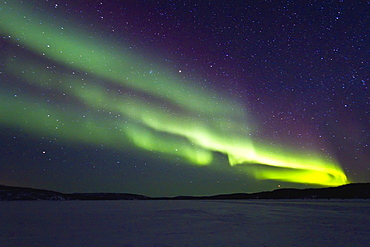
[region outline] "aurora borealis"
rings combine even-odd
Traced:
[[[203,194],[262,190],[282,184],[293,186],[335,186],[354,181],[369,181],[369,121],[368,62],[354,51],[346,51],[347,44],[342,43],[344,54],[342,60],[320,57],[330,62],[320,64],[308,50],[305,58],[300,57],[302,42],[291,37],[298,34],[286,24],[279,30],[270,30],[269,36],[281,32],[291,32],[285,49],[283,43],[271,50],[262,45],[267,38],[255,33],[249,38],[243,38],[230,31],[220,31],[220,27],[251,32],[226,23],[230,15],[243,19],[240,8],[251,15],[244,25],[259,26],[261,32],[269,21],[260,16],[251,17],[270,6],[262,1],[255,6],[234,4],[236,8],[221,8],[224,3],[209,3],[211,10],[199,3],[192,2],[187,5],[179,3],[157,4],[143,1],[143,5],[118,1],[44,2],[2,1],[0,29],[3,38],[1,42],[1,95],[0,120],[4,152],[0,182],[10,184],[76,191],[120,191],[154,195]],[[327,51],[326,42],[312,44],[317,27],[313,23],[310,37],[302,36],[309,48],[323,54]],[[222,12],[220,19],[209,25],[211,12]],[[347,8],[348,15],[356,11],[339,2],[328,8]],[[274,10],[275,24],[282,21],[279,10]],[[165,40],[156,40],[156,26],[160,29]],[[189,5],[200,15],[187,16]],[[268,64],[270,53],[275,53],[276,61]],[[173,31],[173,26],[188,23],[186,27]],[[330,51],[338,53],[342,48],[332,46]],[[253,59],[261,55],[259,62],[266,63],[263,67]],[[196,20],[203,24],[194,26],[191,20]],[[305,6],[290,6],[303,11]],[[252,49],[258,42],[262,49]],[[304,65],[310,58],[313,66]],[[297,58],[290,57],[293,48]],[[312,15],[319,15],[312,6]],[[187,33],[194,28],[193,36]],[[206,48],[207,41],[213,44]],[[293,11],[291,17],[299,15]]]

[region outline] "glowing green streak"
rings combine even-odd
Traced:
[[[346,176],[338,165],[322,158],[313,152],[310,156],[274,149],[270,151],[268,146],[254,143],[248,136],[247,123],[243,109],[231,99],[220,100],[216,95],[206,91],[192,83],[182,82],[163,68],[155,67],[144,60],[136,58],[137,54],[121,49],[116,49],[114,44],[109,44],[95,35],[73,27],[67,23],[60,23],[40,14],[36,17],[31,10],[13,2],[11,3],[0,3],[1,13],[0,31],[43,56],[80,71],[125,88],[130,93],[122,95],[116,91],[108,91],[105,86],[88,81],[83,81],[80,75],[68,76],[52,73],[27,61],[14,64],[8,63],[6,69],[39,87],[49,88],[72,95],[91,109],[119,114],[131,122],[126,124],[100,120],[92,118],[75,122],[74,119],[81,119],[80,115],[71,110],[62,113],[57,107],[38,103],[32,104],[35,99],[25,97],[23,105],[5,93],[1,98],[0,119],[4,124],[21,126],[37,134],[45,133],[67,140],[83,141],[89,143],[104,143],[111,146],[128,146],[132,144],[144,149],[184,157],[191,163],[201,165],[211,164],[213,151],[226,154],[229,158],[230,165],[243,167],[258,179],[273,179],[285,181],[329,185],[339,185],[347,182]],[[149,103],[145,96],[135,96],[137,93],[143,93],[154,98]],[[249,164],[263,164],[258,170]],[[31,72],[21,73],[22,68],[29,68]],[[32,115],[28,110],[24,105],[32,106]],[[20,114],[9,118],[14,110]]]
[[[69,127],[67,132],[61,132],[60,124],[63,123],[64,128],[74,119],[81,119],[82,111],[79,115],[70,108],[71,115],[70,117],[58,111],[43,103],[26,103],[18,106],[17,101],[2,109],[1,116],[9,116],[16,111],[17,115],[20,119],[8,118],[2,119],[2,122],[8,122],[9,125],[20,125],[30,131],[35,128],[38,133],[42,134],[48,132],[53,136],[62,136],[69,139],[73,136],[75,141],[83,139],[90,143],[100,144],[103,143],[110,146],[121,145],[128,145],[124,140],[128,139],[133,141],[136,146],[152,151],[157,151],[186,158],[189,162],[200,165],[204,165],[209,164],[212,160],[212,153],[196,145],[191,144],[185,139],[170,135],[165,135],[147,128],[137,121],[132,124],[127,123],[114,125],[109,121],[95,121],[84,118],[76,123],[83,127],[83,131]],[[98,84],[94,85],[87,85],[83,83],[83,80],[76,75],[71,78],[63,77],[63,82],[61,83],[61,76],[51,72],[50,70],[31,64],[26,58],[19,55],[20,59],[16,62],[8,62],[6,66],[8,70],[33,84],[48,88],[59,89],[68,95],[71,94],[79,98],[86,104],[92,106],[96,109],[105,109],[129,115],[131,114],[133,119],[142,120],[136,115],[151,112],[148,108],[156,109],[134,96],[118,97],[121,95],[106,92],[105,88]],[[6,95],[2,99],[9,103],[15,100]],[[21,98],[25,102],[32,102],[31,98]],[[31,119],[33,123],[29,121],[22,123],[21,119]],[[28,111],[32,108],[37,106],[37,110]],[[106,132],[107,128],[115,131]],[[35,83],[36,79],[42,82]],[[121,137],[117,138],[119,134]]]
[[[80,70],[111,80],[116,83],[147,92],[162,98],[166,98],[174,103],[186,108],[204,113],[229,115],[230,109],[229,102],[220,100],[220,98],[205,91],[200,87],[196,87],[190,82],[176,83],[175,76],[163,69],[136,58],[138,54],[133,53],[124,49],[118,49],[114,48],[114,44],[108,44],[95,34],[86,32],[83,30],[75,28],[67,23],[52,19],[39,12],[37,17],[34,12],[24,7],[25,4],[16,4],[12,1],[7,3],[0,3],[1,11],[1,19],[3,20],[0,24],[1,31],[7,35],[11,35],[13,40],[17,38],[17,43],[21,43],[37,51],[48,58]],[[244,115],[243,109],[237,105],[233,104],[233,112]],[[215,103],[218,107],[213,107]]]

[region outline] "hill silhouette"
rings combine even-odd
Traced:
[[[321,188],[295,189],[279,189],[271,191],[252,193],[244,193],[222,194],[207,196],[188,196],[166,197],[149,197],[142,195],[126,193],[63,193],[49,190],[28,188],[24,187],[19,187],[0,185],[0,201],[29,200],[212,200],[259,199],[370,199],[370,183],[354,183],[337,187]]]

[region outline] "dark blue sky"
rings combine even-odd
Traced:
[[[31,1],[26,5],[19,0],[15,5],[34,10],[29,22],[36,20],[40,22],[39,32],[48,25],[63,32],[71,26],[76,31],[64,36],[76,53],[101,41],[101,67],[109,67],[109,56],[115,51],[128,51],[137,56],[133,58],[147,63],[133,62],[133,73],[142,77],[156,73],[154,67],[176,75],[178,85],[185,86],[188,99],[201,107],[202,92],[215,100],[209,102],[213,116],[207,116],[203,109],[196,114],[183,109],[183,105],[169,102],[176,97],[174,91],[163,86],[163,95],[154,96],[152,91],[133,87],[121,89],[93,68],[82,69],[73,63],[67,65],[68,55],[62,61],[44,54],[29,44],[27,35],[16,37],[6,25],[0,25],[0,81],[1,87],[0,124],[1,132],[0,183],[36,187],[71,192],[95,191],[128,192],[152,195],[207,194],[257,191],[275,188],[279,185],[285,187],[313,187],[310,182],[290,183],[281,179],[258,179],[251,172],[229,165],[227,153],[211,145],[212,166],[195,166],[191,161],[161,148],[161,143],[150,149],[136,143],[136,134],[128,133],[128,145],[118,145],[118,136],[109,131],[133,116],[117,117],[113,104],[111,114],[105,107],[111,101],[87,105],[74,95],[60,95],[61,89],[35,81],[60,79],[60,86],[72,73],[95,86],[111,92],[123,90],[131,100],[137,98],[154,108],[159,105],[167,109],[171,117],[180,115],[192,124],[200,122],[210,128],[229,117],[215,133],[222,132],[233,141],[237,135],[246,136],[266,149],[281,156],[288,155],[280,150],[318,156],[339,164],[351,182],[370,182],[370,120],[369,63],[370,53],[369,26],[370,1],[89,1],[66,1]],[[75,119],[76,115],[100,126],[94,135],[102,134],[101,142],[85,137],[80,142],[70,134],[59,134],[36,127],[27,128],[28,121],[44,125],[44,120],[32,120],[43,108],[44,103],[57,110],[67,125],[82,133],[85,125]],[[194,141],[191,132],[183,135],[177,130],[163,131],[162,127],[142,125],[142,118],[133,129],[148,132],[154,137],[172,142],[178,135],[185,146]],[[22,7],[10,7],[2,0],[0,11],[10,11],[18,18],[22,18]],[[9,110],[12,105],[28,104],[23,98],[33,103],[27,110]],[[26,64],[36,77],[23,77]],[[237,117],[239,107],[244,111],[246,117]],[[230,115],[222,111],[229,103]],[[82,89],[81,94],[96,96]],[[113,51],[104,58],[105,50]],[[246,126],[245,133],[239,125]],[[116,114],[114,119],[107,115]],[[153,112],[149,106],[148,115]]]

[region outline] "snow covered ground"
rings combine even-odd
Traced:
[[[21,201],[17,202],[5,201],[0,202],[0,246],[285,246],[369,246],[370,240],[370,200],[316,200],[308,201],[278,200],[220,200],[218,201]]]

